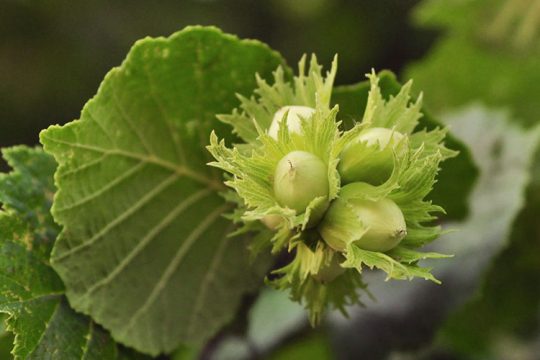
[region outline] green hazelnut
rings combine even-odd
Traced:
[[[310,107],[304,106],[285,106],[276,111],[274,116],[270,127],[268,133],[272,137],[277,140],[280,123],[284,117],[287,112],[287,126],[290,133],[302,134],[301,118],[308,119],[315,113],[315,109]]]
[[[303,213],[311,201],[318,197],[327,197],[329,192],[328,170],[326,164],[314,154],[304,151],[293,151],[284,156],[278,163],[275,170],[273,187],[275,196],[278,202],[282,206],[287,207],[295,210],[299,213]]]
[[[281,216],[277,215],[266,215],[260,220],[268,229],[273,230],[277,230],[279,226],[283,222],[283,218]]]
[[[407,148],[406,144],[402,143],[407,140],[404,135],[391,129],[377,127],[368,129],[360,134],[358,137],[345,147],[340,156],[340,162],[338,165],[338,170],[343,184],[362,181],[375,185],[379,185],[385,182],[391,176],[394,166],[394,151],[398,151],[398,155],[403,155]]]
[[[338,253],[334,253],[331,260],[329,264],[323,264],[317,273],[313,277],[320,282],[324,283],[328,283],[332,281],[344,273],[347,270],[339,264],[344,261],[343,256]]]
[[[360,248],[365,250],[385,252],[397,246],[407,234],[405,221],[402,211],[395,202],[388,198],[372,201],[361,195],[373,187],[365,183],[353,183],[343,187],[338,198],[332,202],[318,228],[323,240],[332,248],[337,251],[345,251],[348,244],[353,243]]]

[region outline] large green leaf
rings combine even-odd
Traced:
[[[230,129],[215,120],[215,114],[229,112],[238,102],[234,92],[249,95],[255,86],[255,72],[266,78],[283,61],[278,54],[257,41],[241,41],[214,28],[190,27],[167,38],[145,39],[136,43],[121,66],[107,74],[96,96],[85,105],[80,119],[64,126],[52,126],[40,135],[45,150],[54,155],[59,164],[55,179],[59,189],[52,209],[54,217],[64,228],[52,253],[53,266],[66,285],[68,298],[75,309],[90,315],[111,332],[116,340],[150,354],[173,351],[180,343],[197,344],[205,341],[232,318],[242,295],[260,282],[262,274],[251,270],[244,240],[225,236],[232,230],[230,223],[221,216],[231,209],[218,194],[223,188],[220,172],[205,165],[211,159],[205,149],[211,128],[231,140]]]
[[[116,359],[121,353],[107,333],[85,316],[75,313],[69,306],[63,294],[64,290],[63,284],[48,262],[48,255],[58,232],[58,226],[54,224],[49,211],[54,190],[53,175],[56,165],[53,158],[40,150],[23,147],[16,147],[2,151],[5,158],[14,169],[10,174],[0,174],[0,200],[4,208],[0,213],[0,296],[0,311],[9,314],[7,321],[7,330],[16,334],[12,354],[18,359]]]
[[[446,145],[451,149],[459,151],[459,156],[448,159],[442,163],[441,169],[435,188],[429,196],[431,200],[445,209],[450,219],[463,219],[467,214],[468,210],[467,199],[479,172],[473,163],[469,151],[465,145],[450,134],[445,141]],[[344,122],[345,126],[350,126],[354,121],[358,121],[362,118],[363,110],[366,106],[369,89],[369,82],[365,81],[354,85],[341,86],[334,89],[332,96],[332,103],[340,105],[340,117]],[[392,72],[384,71],[380,73],[380,85],[383,96],[387,97],[396,95],[402,88]],[[432,129],[443,125],[423,109],[423,116],[420,120],[419,128]]]

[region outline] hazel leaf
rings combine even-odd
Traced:
[[[229,111],[238,103],[234,93],[249,94],[255,86],[255,72],[264,80],[283,60],[279,55],[257,41],[241,41],[214,28],[190,27],[167,38],[144,39],[136,43],[121,66],[112,70],[105,78],[96,96],[85,105],[80,119],[63,126],[52,126],[40,135],[46,151],[54,155],[59,164],[55,177],[58,190],[52,210],[55,220],[64,227],[52,253],[53,266],[64,282],[70,304],[78,311],[88,314],[111,332],[116,340],[151,355],[171,352],[181,344],[200,344],[207,340],[232,318],[243,294],[259,284],[266,263],[257,262],[262,269],[251,271],[245,241],[227,236],[235,226],[223,217],[231,208],[218,193],[224,189],[219,172],[207,166],[210,157],[205,148],[211,128],[229,140],[233,139],[225,125],[215,120],[215,114]]]
[[[2,150],[4,157],[14,169],[10,174],[0,174],[0,197],[3,209],[0,213],[0,301],[0,312],[7,313],[6,330],[15,334],[12,354],[15,359],[37,359],[50,358],[51,354],[57,359],[118,359],[125,355],[134,358],[138,355],[120,348],[105,331],[87,317],[77,313],[71,309],[64,295],[64,287],[59,277],[49,265],[48,256],[59,229],[49,212],[54,190],[53,175],[56,165],[53,158],[39,149],[32,149],[22,146]]]

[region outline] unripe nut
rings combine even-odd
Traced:
[[[315,113],[315,109],[310,107],[304,106],[285,106],[276,111],[269,129],[268,133],[272,138],[277,139],[279,130],[280,124],[286,113],[287,113],[287,126],[290,133],[302,134],[301,118],[308,119]]]
[[[282,217],[278,215],[266,215],[260,220],[268,229],[273,230],[277,230],[283,221]]]
[[[402,213],[399,207],[390,199],[382,199],[375,202],[368,200],[359,201],[354,203],[355,210],[359,218],[369,227],[367,231],[356,243],[360,248],[367,250],[384,252],[390,250],[399,244],[407,234],[405,221]]]
[[[385,182],[391,176],[394,166],[394,150],[400,155],[408,148],[403,142],[407,140],[404,135],[391,129],[376,127],[362,132],[358,137],[345,147],[340,156],[340,161],[338,168],[343,184],[362,181],[375,185],[379,185]],[[370,147],[377,146],[377,151],[366,151],[366,145]]]
[[[359,135],[358,140],[365,142],[369,145],[373,145],[378,144],[381,149],[387,147],[391,141],[394,148],[404,137],[404,135],[396,131],[391,129],[378,127],[373,127],[375,128],[370,128],[363,132]]]
[[[329,264],[324,264],[319,270],[313,277],[320,282],[327,283],[331,282],[344,273],[346,270],[345,268],[341,267],[340,262],[343,261],[342,255],[338,253],[334,253],[334,254]]]
[[[299,213],[303,213],[311,201],[318,197],[328,196],[329,191],[328,172],[326,164],[314,154],[304,151],[293,151],[284,156],[278,163],[275,170],[273,187],[275,196],[280,205],[296,210]]]
[[[323,220],[319,227],[319,232],[326,243],[333,249],[341,252],[346,251],[348,243],[352,243],[360,248],[365,250],[385,252],[397,246],[407,234],[405,220],[402,212],[398,205],[390,199],[385,198],[374,201],[358,197],[354,192],[358,190],[364,190],[368,184],[362,183],[353,183],[341,188],[340,197],[333,202],[327,211]],[[351,233],[352,229],[356,229],[356,233]],[[351,221],[340,221],[347,218]],[[357,227],[359,221],[361,226]]]

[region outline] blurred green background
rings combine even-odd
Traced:
[[[93,96],[106,73],[121,62],[134,42],[146,36],[166,36],[190,24],[214,25],[241,38],[257,38],[282,53],[290,65],[294,65],[303,53],[316,53],[323,64],[329,64],[335,53],[339,54],[338,84],[358,83],[371,68],[393,70],[402,81],[414,77],[416,90],[424,90],[428,109],[455,128],[471,148],[475,160],[480,166],[486,185],[472,200],[489,209],[502,193],[508,205],[487,219],[473,210],[469,218],[455,226],[464,232],[444,239],[455,246],[456,260],[442,273],[443,287],[414,287],[405,283],[388,283],[388,288],[373,288],[381,302],[355,312],[348,321],[332,315],[326,326],[314,331],[307,326],[302,309],[274,293],[263,292],[252,310],[246,310],[242,317],[201,352],[204,359],[392,359],[496,359],[539,360],[540,338],[538,327],[540,316],[540,156],[525,156],[521,167],[514,166],[525,143],[533,150],[532,132],[540,121],[540,48],[540,0],[267,0],[65,1],[1,0],[0,5],[0,146],[38,143],[38,131],[52,124],[62,124],[77,118],[85,102]],[[502,158],[495,150],[485,153],[481,146],[484,139],[502,149]],[[457,270],[470,266],[459,258],[482,264],[464,275]],[[0,360],[9,355],[3,352],[10,339],[0,335]],[[474,139],[474,124],[482,123],[487,131]],[[176,354],[177,359],[192,359],[193,350]],[[502,231],[492,237],[487,230],[494,226]],[[518,184],[510,183],[515,177],[524,180]],[[471,174],[456,174],[457,181]],[[510,196],[504,190],[508,188],[516,189]]]

